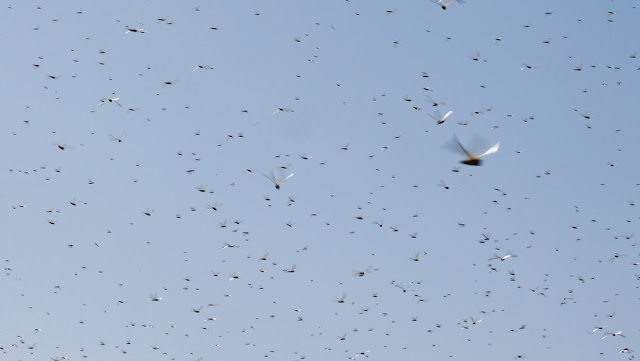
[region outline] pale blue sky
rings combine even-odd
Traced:
[[[640,253],[636,247],[639,201],[637,97],[639,93],[638,1],[472,1],[451,3],[445,11],[430,1],[233,1],[177,2],[116,0],[108,2],[67,1],[63,3],[9,2],[0,11],[3,121],[0,126],[3,161],[1,202],[4,236],[0,246],[0,291],[6,303],[0,315],[0,351],[7,360],[87,359],[94,360],[246,360],[267,357],[279,360],[404,359],[509,360],[513,359],[632,359],[639,343]],[[458,163],[465,158],[449,149],[455,134],[467,148],[477,142],[480,153],[498,141],[501,149],[476,168]],[[272,171],[276,175],[294,173],[278,190],[265,176]],[[454,111],[440,126],[429,115]],[[601,337],[621,330],[624,336]],[[434,107],[428,98],[445,103]]]

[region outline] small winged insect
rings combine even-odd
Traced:
[[[430,0],[434,3],[438,5],[444,10],[446,10],[447,6],[448,6],[455,0]],[[457,0],[457,2],[461,4],[464,3],[464,0]]]
[[[437,121],[437,124],[443,124],[448,117],[452,114],[453,114],[453,111],[449,110],[443,117],[440,111],[435,111],[432,116],[432,114],[429,114],[430,117]]]
[[[294,112],[294,110],[289,108],[284,108],[280,107],[276,109],[272,114],[275,114],[279,112]]]
[[[610,336],[614,336],[612,337],[619,336],[625,338],[627,337],[621,333],[623,332],[621,331],[616,331],[618,332],[608,333],[601,338],[604,339]]]
[[[294,273],[296,268],[295,264],[290,268],[281,270],[284,272],[290,273]]]
[[[429,99],[427,100],[433,104],[431,105],[435,107],[441,104],[445,104],[445,101],[447,100],[442,100],[436,101],[432,98],[427,95],[426,98]]]
[[[100,106],[108,102],[111,103],[115,103],[122,107],[122,105],[118,102],[119,98],[117,97],[115,98],[107,98],[101,99],[101,100],[98,105]]]
[[[403,293],[407,293],[408,291],[413,292],[413,290],[405,287],[402,283],[396,283],[392,281],[392,284],[396,287],[397,287],[403,291]]]
[[[593,333],[594,333],[599,330],[604,330],[602,329],[609,327],[607,326],[597,326],[590,332]]]
[[[443,181],[441,181],[439,185],[438,183],[438,186],[442,187],[446,190],[448,190],[454,187],[455,187],[455,186],[448,184]]]
[[[116,137],[112,135],[110,135],[110,139],[113,141],[118,141],[116,142],[120,143],[122,142],[125,135],[125,132],[123,132],[120,137]]]
[[[192,71],[195,71],[201,69],[212,70],[213,68],[213,67],[205,65],[199,65],[195,67]]]
[[[280,173],[280,175],[276,177],[273,172],[274,171],[270,171],[269,174],[266,174],[262,173],[263,176],[268,179],[274,184],[276,189],[280,189],[281,185],[288,179],[292,177],[295,174],[286,172],[284,173]]]
[[[145,31],[144,29],[136,28],[126,27],[127,31],[124,33],[131,33],[129,32],[136,33],[145,33]]]
[[[489,258],[489,260],[497,260],[504,261],[510,258],[517,257],[517,255],[513,254],[510,251],[509,253],[503,256],[500,256],[494,253],[493,257]]]
[[[354,270],[353,274],[355,275],[353,276],[363,277],[367,274],[373,271],[378,270],[376,269],[375,269],[371,266],[370,266],[363,270]]]
[[[499,148],[500,143],[498,142],[483,153],[477,153],[469,151],[461,144],[456,136],[454,136],[452,143],[451,149],[457,152],[464,154],[467,158],[461,162],[462,164],[476,166],[480,166],[482,163],[482,158],[486,156],[497,152]]]

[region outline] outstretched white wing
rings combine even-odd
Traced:
[[[477,157],[477,158],[481,158],[487,155],[495,153],[499,150],[499,146],[500,144],[499,142],[497,143],[482,154],[478,156]]]

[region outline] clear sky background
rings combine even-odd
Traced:
[[[638,248],[640,195],[638,98],[640,94],[639,1],[453,1],[445,10],[431,1],[116,1],[6,2],[0,11],[2,136],[0,278],[0,352],[5,360],[253,360],[265,357],[281,360],[400,359],[514,360],[632,360],[640,350],[640,252]],[[460,164],[465,156],[450,149],[455,135],[465,147],[480,153],[500,141],[500,150],[477,167]],[[277,178],[293,173],[277,190],[266,176],[272,172]],[[452,114],[438,126],[436,112]]]

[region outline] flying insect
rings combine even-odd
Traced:
[[[500,143],[499,142],[494,145],[484,152],[480,154],[475,154],[471,152],[464,148],[456,136],[454,136],[452,149],[460,153],[462,153],[468,158],[459,162],[463,164],[474,166],[478,166],[482,165],[482,158],[486,156],[497,152],[499,148]]]
[[[262,173],[263,176],[268,179],[274,184],[276,189],[280,189],[280,186],[288,179],[290,178],[295,174],[291,173],[287,173],[289,174],[284,173],[280,174],[277,178],[274,174],[273,171],[272,171],[267,174]]]

